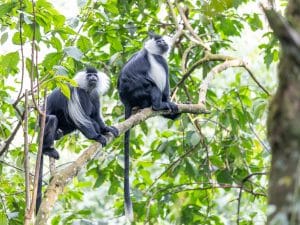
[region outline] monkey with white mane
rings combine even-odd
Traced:
[[[178,117],[178,108],[176,104],[170,101],[169,74],[167,60],[170,48],[167,38],[156,34],[150,33],[150,39],[145,42],[144,48],[133,55],[123,67],[118,80],[118,89],[121,100],[125,107],[125,119],[130,118],[133,108],[138,108],[140,109],[148,107],[152,107],[153,110],[168,110],[173,113],[163,116],[167,118],[174,119]],[[124,187],[125,209],[125,214],[132,222],[133,216],[132,203],[130,197],[129,168],[129,149],[130,129],[125,133],[124,144],[125,165],[124,174]]]
[[[43,150],[42,148],[43,155],[47,155],[55,159],[59,159],[59,154],[54,147],[54,140],[58,140],[63,136],[68,134],[78,129],[87,139],[94,140],[100,143],[104,146],[106,145],[106,140],[103,135],[110,132],[115,136],[118,136],[118,130],[112,126],[106,126],[100,114],[100,95],[106,92],[109,86],[109,79],[106,74],[98,71],[92,67],[88,67],[85,71],[81,71],[75,75],[74,80],[78,82],[78,87],[71,87],[71,98],[69,99],[57,88],[47,97],[46,120],[43,143]],[[36,204],[36,213],[41,205],[41,197],[43,158],[42,156],[40,169],[38,189]]]

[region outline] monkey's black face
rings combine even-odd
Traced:
[[[97,73],[88,73],[86,78],[87,80],[88,86],[91,88],[97,87],[96,86],[98,82],[98,78],[99,80]]]
[[[163,53],[164,53],[168,51],[169,47],[165,40],[161,37],[156,37],[158,38],[154,38],[155,40],[156,45],[160,48],[162,54]]]

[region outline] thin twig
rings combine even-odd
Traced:
[[[242,181],[242,185],[241,183],[239,193],[238,199],[237,214],[237,222],[236,220],[237,225],[239,225],[240,217],[240,208],[242,196],[242,192],[244,188],[244,184],[253,176],[260,176],[268,174],[265,172],[257,172],[255,173],[249,174],[249,175],[245,177]]]
[[[19,33],[20,43],[21,61],[21,86],[17,97],[15,101],[15,102],[11,105],[16,106],[17,99],[19,99],[23,89],[24,81],[24,76],[25,72],[24,68],[25,68],[24,52],[23,45],[24,45],[22,35],[22,30],[23,14],[22,4],[22,0],[19,1],[20,5],[20,10],[19,21]]]
[[[259,87],[269,96],[272,95],[262,86],[264,85],[261,85],[259,81],[258,81],[249,67],[247,63],[244,62],[244,65],[243,65],[246,70],[249,74],[250,76]]]
[[[26,192],[25,199],[26,201],[25,216],[29,210],[30,206],[30,179],[29,175],[30,171],[29,164],[29,154],[28,135],[28,92],[26,88],[25,93],[25,102],[24,121],[24,125],[23,129],[24,133],[24,155],[25,159],[24,162],[25,180],[25,194]]]
[[[180,156],[165,169],[159,176],[155,178],[153,182],[147,189],[144,193],[148,193],[153,187],[160,178],[164,175],[171,169],[181,161],[186,158],[189,154],[196,150],[199,145],[197,145],[195,146],[189,150],[184,153],[184,154]]]
[[[18,131],[22,124],[22,123],[21,119],[13,130],[11,134],[5,141],[3,145],[1,146],[0,151],[0,158],[9,148],[9,146],[12,142]]]
[[[37,102],[36,101],[34,94],[34,83],[35,77],[34,79],[35,63],[35,45],[36,27],[36,17],[35,8],[35,4],[34,0],[32,0],[32,5],[33,23],[33,27],[31,49],[31,63],[30,80],[30,84],[32,99],[33,105],[34,103],[35,108],[39,113],[41,116],[42,112],[39,107]]]
[[[206,45],[196,33],[190,24],[185,14],[184,9],[180,6],[177,7],[180,15],[184,23],[186,28],[188,29],[191,34],[196,40],[195,42],[201,46],[205,49],[209,51],[210,51],[210,47]]]
[[[45,89],[44,96],[44,108],[42,114],[40,114],[41,119],[40,120],[41,126],[40,124],[39,140],[38,151],[36,163],[33,190],[30,208],[29,212],[26,215],[26,219],[25,221],[29,223],[31,219],[36,206],[36,201],[38,184],[39,174],[41,169],[40,166],[41,166],[42,152],[43,140],[44,132],[46,117],[46,109],[47,105],[46,98],[46,93],[47,91]]]

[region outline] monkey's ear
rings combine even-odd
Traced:
[[[148,35],[150,39],[155,38],[156,35],[155,34],[153,31],[149,31],[148,34]]]

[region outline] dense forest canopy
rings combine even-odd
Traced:
[[[265,224],[267,219],[268,174],[270,170],[271,149],[266,139],[266,123],[268,104],[276,86],[276,65],[279,59],[279,44],[268,25],[259,1],[243,0],[182,1],[162,0],[131,1],[119,0],[96,1],[82,0],[75,3],[45,0],[0,0],[0,99],[0,224],[6,225],[23,224],[30,201],[25,197],[26,189],[32,190],[39,139],[39,120],[45,95],[55,88],[60,88],[65,95],[70,97],[69,85],[77,86],[72,79],[75,73],[90,65],[108,74],[111,80],[110,89],[101,99],[103,119],[110,125],[118,124],[123,132],[133,124],[138,124],[131,131],[131,172],[132,194],[135,224],[225,224]],[[63,177],[67,182],[59,186],[59,196],[49,192],[53,198],[53,205],[45,209],[49,224],[126,224],[123,209],[123,135],[113,140],[103,149],[76,131],[55,143],[62,157],[55,162],[55,172],[65,171],[70,166],[75,166],[78,173]],[[181,117],[174,121],[167,120],[148,111],[141,111],[130,125],[124,123],[124,108],[120,101],[116,87],[119,74],[123,65],[134,53],[142,48],[149,31],[172,37],[175,41],[168,59],[170,74],[171,100],[183,104]],[[44,192],[54,179],[50,180],[49,164],[46,158],[43,180]],[[94,145],[93,153],[97,153],[81,163],[75,160]],[[183,108],[188,104],[195,106],[205,106],[205,112],[190,108]],[[278,7],[284,7],[288,1],[278,1]],[[28,156],[23,152],[27,145],[29,150]],[[29,179],[26,186],[25,177],[28,172]],[[27,103],[25,96],[26,89],[29,95]],[[138,118],[144,114],[147,118]]]

